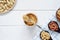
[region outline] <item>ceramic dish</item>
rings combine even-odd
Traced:
[[[37,22],[37,18],[33,13],[29,13],[25,15],[24,14],[23,19],[25,24],[29,26],[32,26],[36,24]]]

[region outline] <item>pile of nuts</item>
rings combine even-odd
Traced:
[[[50,40],[50,34],[48,32],[44,31],[42,31],[40,35],[41,39],[44,40]]]
[[[12,9],[15,3],[15,0],[0,0],[0,13],[4,13]]]

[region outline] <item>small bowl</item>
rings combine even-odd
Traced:
[[[29,26],[33,26],[36,25],[37,21],[37,19],[36,15],[32,13],[28,13],[28,14],[23,15],[23,20],[25,24]]]

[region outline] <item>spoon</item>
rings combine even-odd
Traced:
[[[48,31],[41,31],[40,36],[41,39],[44,40],[53,40],[50,35]]]
[[[48,28],[53,31],[60,33],[60,29],[58,23],[55,21],[50,21],[48,24]]]
[[[32,13],[28,13],[28,14],[23,15],[23,19],[25,24],[29,26],[34,26],[35,25],[41,29],[43,30],[40,26],[35,23],[37,23],[37,19],[36,15]]]

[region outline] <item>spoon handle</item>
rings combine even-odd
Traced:
[[[60,27],[59,30],[56,32],[60,33]]]
[[[42,30],[43,30],[39,25],[35,25]]]

